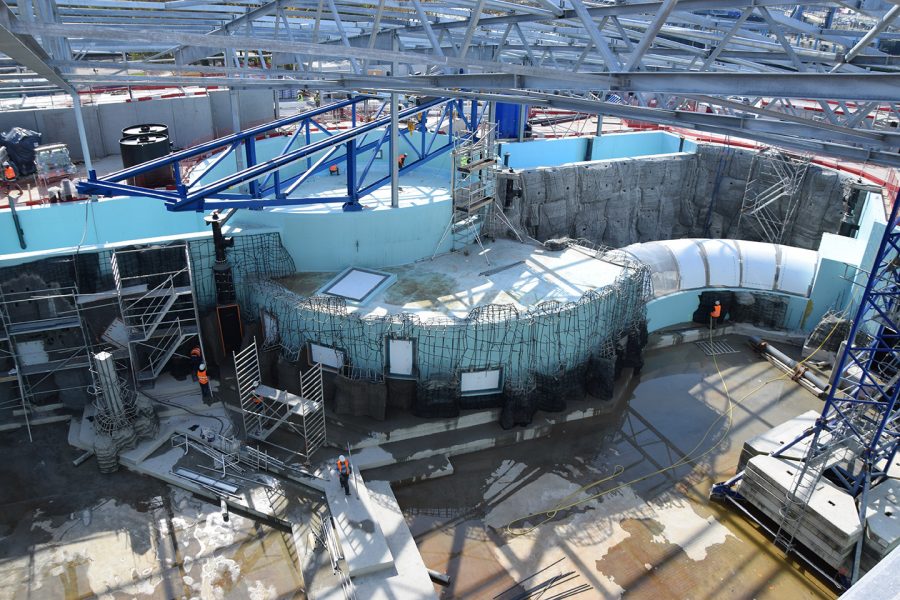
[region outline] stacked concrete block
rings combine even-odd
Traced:
[[[745,441],[739,461],[738,471],[744,469],[748,461],[755,456],[771,454],[787,443],[795,439],[808,429],[814,426],[816,421],[821,414],[811,409],[765,432]],[[810,438],[808,437],[787,450],[780,457],[789,460],[800,460],[805,457],[809,444]]]
[[[785,525],[795,532],[794,541],[804,546],[823,561],[836,569],[845,566],[862,534],[862,530],[854,498],[844,491],[823,478],[818,483],[805,504],[803,515],[800,519],[790,519]],[[782,522],[781,512],[786,499],[795,487],[795,480],[801,472],[797,463],[768,456],[756,456],[749,460],[738,491],[751,504],[777,524]]]
[[[876,563],[900,545],[900,497],[900,481],[890,478],[881,482],[869,491],[867,498],[865,554],[872,564]]]

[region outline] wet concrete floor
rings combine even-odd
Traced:
[[[435,588],[443,598],[490,598],[549,565],[557,563],[515,589],[524,590],[557,575],[573,572],[573,578],[546,591],[551,596],[585,583],[593,589],[577,597],[618,598],[829,598],[836,594],[797,565],[789,562],[745,518],[706,498],[711,484],[734,475],[743,441],[809,409],[821,409],[823,403],[748,350],[740,335],[727,339],[737,352],[716,357],[717,364],[692,344],[650,351],[629,403],[614,418],[564,425],[549,438],[515,446],[454,458],[455,475],[395,490],[427,566],[451,575],[451,586]]]
[[[115,474],[101,475],[92,459],[76,468],[70,463],[80,452],[66,445],[67,424],[34,427],[35,443],[29,443],[24,430],[0,434],[0,483],[0,599],[146,598],[151,599],[195,598],[232,599],[304,598],[301,578],[292,557],[287,533],[233,513],[226,524],[217,507],[152,479],[121,470]]]

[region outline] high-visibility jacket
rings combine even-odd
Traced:
[[[350,473],[350,466],[349,461],[342,461],[338,460],[337,463],[338,470],[340,474],[344,474],[349,475]]]
[[[16,179],[16,174],[14,169],[10,164],[4,168],[4,178],[8,181],[12,181]]]
[[[721,305],[714,305],[714,306],[710,315],[713,318],[719,318],[721,315]]]
[[[193,357],[200,357],[201,355],[201,350],[199,346],[196,346],[191,350],[190,355]]]
[[[200,384],[207,384],[209,383],[209,379],[206,370],[198,370],[197,374],[198,380]]]

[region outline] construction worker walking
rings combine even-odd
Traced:
[[[200,366],[203,362],[201,349],[199,345],[193,347],[190,353],[191,375],[194,382],[198,382],[198,373]]]
[[[211,396],[211,393],[209,383],[209,378],[207,372],[205,363],[201,363],[198,368],[197,375],[197,379],[200,385],[201,391],[204,398]]]
[[[717,322],[721,318],[722,310],[721,303],[717,300],[714,305],[710,314],[710,330],[716,329]]]
[[[349,480],[352,470],[351,465],[344,455],[340,455],[337,462],[337,468],[340,480],[340,483],[345,492],[345,495],[350,495]]]

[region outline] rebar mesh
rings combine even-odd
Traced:
[[[284,277],[293,274],[296,270],[294,262],[287,250],[282,246],[279,233],[263,233],[247,235],[235,236],[233,246],[226,251],[233,276],[233,283],[238,301],[243,305],[248,304],[249,284],[259,280]],[[189,246],[197,304],[198,308],[206,309],[216,305],[216,292],[214,284],[213,267],[215,263],[215,249],[211,238],[190,241]]]
[[[401,314],[361,317],[349,311],[342,299],[329,297],[302,297],[272,280],[253,282],[247,313],[252,316],[264,312],[277,321],[280,340],[288,355],[295,355],[308,341],[344,352],[349,366],[361,372],[383,372],[386,338],[416,339],[417,412],[429,412],[432,404],[440,414],[458,412],[460,406],[459,381],[461,372],[502,367],[505,388],[528,389],[528,394],[546,405],[558,389],[564,396],[584,394],[587,366],[593,360],[615,356],[619,340],[632,337],[629,349],[623,346],[620,351],[631,356],[646,342],[646,302],[649,296],[649,269],[644,265],[629,262],[613,284],[588,292],[572,302],[550,301],[522,310],[514,306],[491,304],[475,308],[463,319],[444,317],[424,319],[412,314]],[[493,397],[462,400],[463,407],[480,403],[501,406],[504,394]],[[603,261],[603,252],[585,249],[586,254]]]

